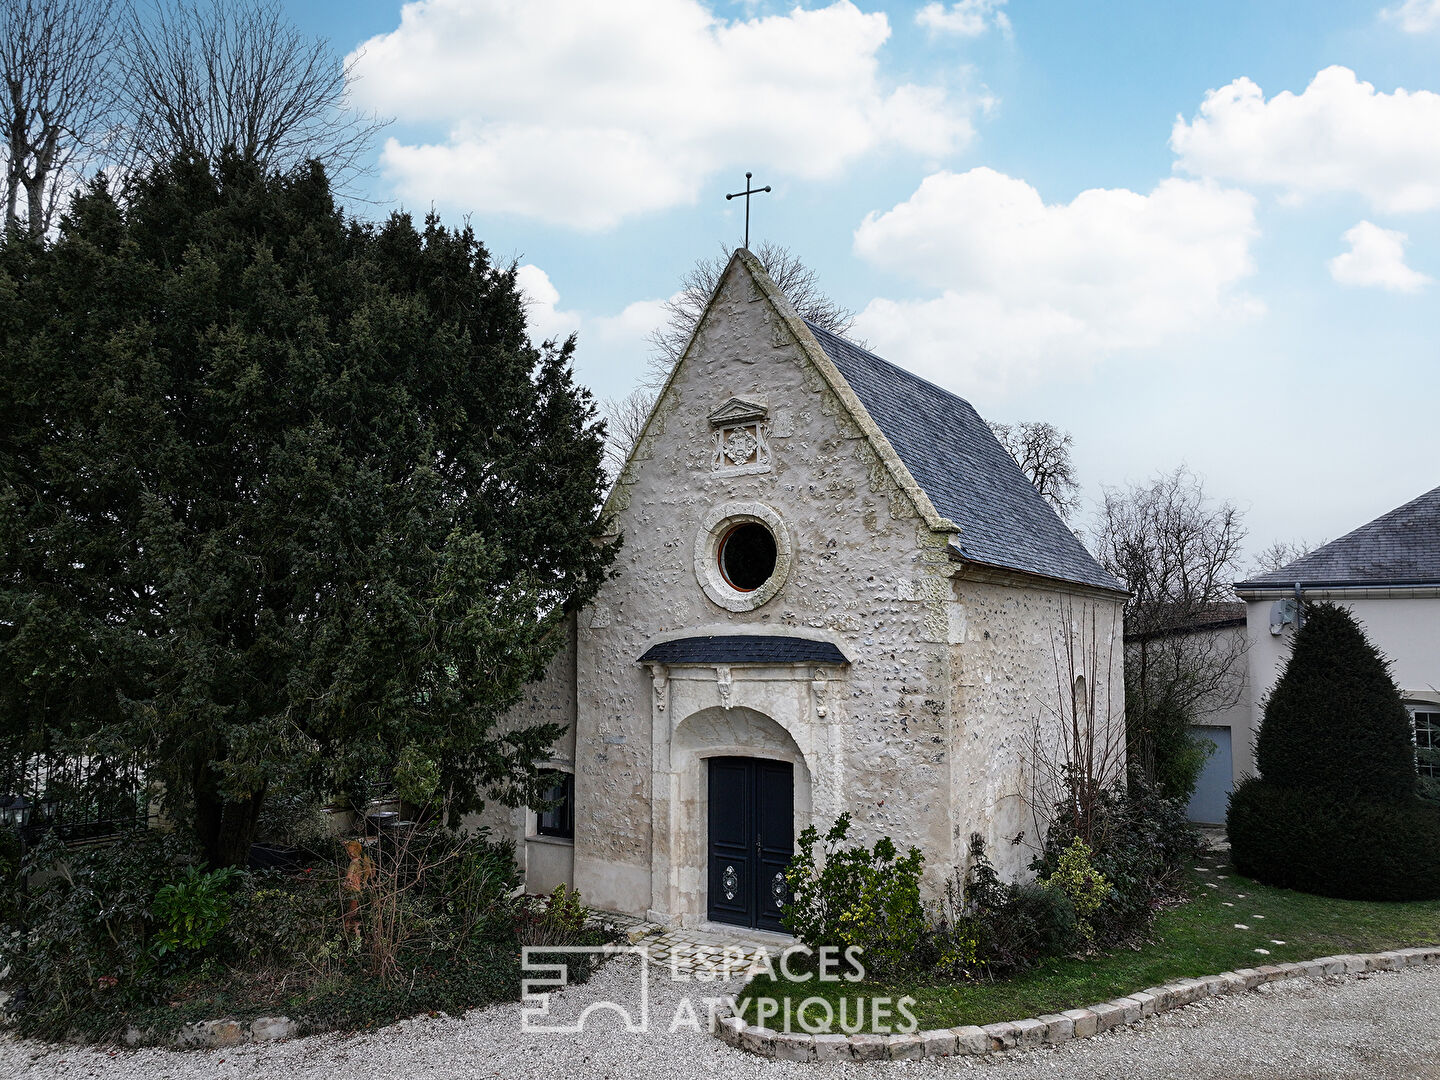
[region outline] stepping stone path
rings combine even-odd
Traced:
[[[773,959],[786,947],[795,943],[795,939],[787,935],[712,925],[700,928],[668,927],[627,916],[597,912],[597,921],[611,924],[622,930],[629,944],[643,947],[649,963],[674,972],[690,974],[704,970],[712,971],[722,966],[736,976],[748,974],[763,950]]]

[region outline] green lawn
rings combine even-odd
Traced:
[[[1338,953],[1364,952],[1440,943],[1440,902],[1388,903],[1335,900],[1266,886],[1236,875],[1233,868],[1215,860],[1202,860],[1196,870],[1191,900],[1158,916],[1148,942],[1142,948],[1120,950],[1093,957],[1051,959],[1011,979],[960,984],[908,981],[885,985],[805,982],[802,986],[758,977],[745,997],[770,997],[780,1002],[779,1018],[785,1017],[784,997],[790,997],[792,1009],[809,996],[824,996],[838,1009],[842,997],[885,995],[917,999],[913,1009],[922,1029],[993,1023],[1085,1006],[1181,978],[1203,976],[1246,967],[1309,959]],[[742,1014],[753,1022],[755,1005]],[[848,1010],[853,1018],[858,1003],[851,1001]],[[778,1018],[767,1026],[783,1027]]]

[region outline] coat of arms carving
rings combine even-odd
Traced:
[[[767,404],[733,396],[709,415],[713,441],[712,471],[721,474],[736,474],[768,471],[771,466],[770,430]]]

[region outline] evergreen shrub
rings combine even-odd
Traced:
[[[1402,901],[1440,898],[1440,810],[1426,801],[1380,802],[1286,788],[1250,777],[1237,786],[1231,797],[1229,819],[1233,863],[1241,873],[1273,885],[1345,899]]]
[[[1241,872],[1267,883],[1344,899],[1405,900],[1440,898],[1440,811],[1417,795],[1417,774],[1409,714],[1382,658],[1348,611],[1331,603],[1306,604],[1304,624],[1295,637],[1290,661],[1268,700],[1255,746],[1259,778],[1247,780],[1232,793],[1227,823],[1234,863]]]
[[[903,856],[888,837],[882,837],[869,849],[864,844],[846,845],[852,819],[842,812],[822,838],[813,825],[802,832],[796,853],[785,873],[791,899],[784,909],[784,926],[802,942],[813,948],[859,946],[866,972],[882,978],[914,968],[917,950],[927,935],[927,918],[919,895],[924,856],[912,846]]]

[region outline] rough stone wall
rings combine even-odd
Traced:
[[[742,267],[733,265],[688,357],[667,392],[611,503],[624,541],[613,578],[580,622],[576,864],[577,884],[598,905],[634,911],[644,906],[651,864],[650,757],[652,741],[651,676],[635,663],[652,638],[669,633],[723,632],[727,627],[772,628],[778,632],[829,631],[854,663],[830,691],[847,714],[841,766],[851,811],[865,837],[885,834],[931,851],[948,847],[948,714],[945,636],[934,631],[945,605],[930,580],[947,572],[936,543],[908,498],[878,465],[871,447]],[[787,581],[774,598],[755,611],[727,612],[707,598],[697,580],[694,551],[703,517],[720,503],[763,502],[783,518],[795,552]],[[712,473],[713,437],[707,415],[734,395],[769,405],[772,469],[758,474],[719,476]]]
[[[694,917],[695,843],[704,844],[695,746],[690,742],[705,725],[685,727],[686,717],[731,701],[771,716],[799,746],[812,790],[798,801],[823,826],[842,805],[852,815],[861,842],[884,835],[925,852],[932,891],[965,859],[971,832],[984,834],[995,863],[1007,877],[1024,874],[1037,836],[1026,796],[1034,796],[1031,737],[1038,719],[1058,712],[1057,671],[1068,673],[1063,635],[1096,613],[1102,658],[1120,629],[1118,600],[1025,579],[976,580],[946,556],[947,535],[933,530],[743,265],[733,263],[688,355],[666,391],[607,508],[624,540],[612,578],[578,620],[573,645],[518,711],[537,718],[562,715],[573,693],[574,732],[566,748],[577,774],[574,882],[594,906],[642,914],[667,911],[663,897],[681,897],[682,918]],[[708,597],[697,572],[697,541],[722,505],[761,504],[780,517],[792,552],[787,578],[773,598],[753,610],[729,611]],[[658,638],[739,631],[811,634],[836,642],[853,663],[825,674],[820,710],[809,671],[738,672],[716,698],[718,672],[647,672],[637,659]],[[716,474],[710,412],[736,396],[768,406],[770,470]],[[1102,714],[1123,725],[1123,684],[1117,635],[1113,671],[1085,671]],[[742,746],[756,733],[739,732],[729,741]]]
[[[1124,691],[1122,645],[1122,608],[1120,600],[1053,587],[1031,587],[956,578],[952,670],[955,853],[957,864],[964,864],[973,831],[985,838],[987,853],[1005,879],[1027,876],[1029,861],[1044,835],[1033,808],[1050,806],[1056,793],[1044,783],[1047,770],[1037,766],[1037,751],[1054,760],[1073,682],[1064,636],[1070,636],[1077,674],[1085,675],[1087,695],[1093,696],[1097,723],[1108,719],[1123,764]]]
[[[549,663],[543,677],[526,687],[522,699],[503,717],[502,726],[517,728],[547,723],[564,724],[566,730],[555,746],[550,764],[564,768],[573,768],[575,754],[577,662],[576,617],[571,614],[560,631],[563,636],[561,645]],[[517,842],[517,854],[522,870],[526,868],[525,842],[528,823],[528,809],[505,807],[489,801],[480,814],[467,816],[466,827],[486,827],[498,837],[511,835]]]
[[[571,614],[560,631],[562,641],[541,679],[527,687],[522,700],[507,715],[507,721],[521,727],[549,723],[564,724],[567,731],[555,745],[553,763],[560,765],[573,765],[575,749],[576,690],[577,661],[576,616]]]

